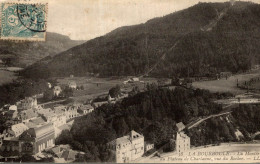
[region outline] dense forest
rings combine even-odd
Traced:
[[[127,134],[130,130],[134,130],[144,135],[146,140],[154,143],[157,148],[169,142],[169,140],[173,138],[173,134],[176,134],[175,127],[176,123],[181,122],[186,124],[200,116],[206,116],[211,114],[218,113],[223,109],[220,106],[212,102],[212,100],[227,97],[228,94],[213,94],[208,91],[199,89],[195,90],[190,90],[178,87],[174,90],[164,89],[160,89],[153,85],[149,85],[146,92],[141,92],[127,98],[123,99],[123,101],[115,104],[104,105],[96,109],[93,113],[76,119],[71,130],[72,131],[63,131],[61,135],[56,139],[56,144],[70,144],[75,149],[83,151],[87,153],[85,160],[88,161],[109,161],[113,160],[111,153],[106,148],[105,144],[110,141],[116,138]]]
[[[187,130],[188,134],[191,138],[191,144],[194,146],[198,146],[210,144],[217,144],[225,142],[234,141],[251,141],[254,133],[260,131],[260,105],[245,105],[241,104],[239,107],[235,108],[231,114],[219,117],[209,119],[203,123],[199,126],[188,131]],[[235,133],[239,130],[242,134],[242,136],[237,136]]]
[[[6,84],[4,84],[0,86],[0,109],[3,105],[8,104],[14,104],[18,101],[25,98],[25,97],[29,97],[34,95],[44,93],[47,89],[48,91],[48,86],[46,81],[42,79],[36,80],[20,78],[16,80],[15,79],[12,83]]]
[[[140,75],[143,74],[159,61],[158,66],[148,75],[155,76],[171,77],[174,76],[207,76],[218,73],[222,71],[241,72],[248,70],[252,65],[260,63],[259,48],[260,44],[259,40],[260,34],[259,28],[260,24],[260,5],[248,2],[236,2],[234,6],[230,6],[230,3],[200,3],[187,9],[170,14],[163,17],[153,19],[143,24],[132,26],[119,28],[104,36],[89,41],[83,44],[57,55],[47,57],[24,70],[21,74],[33,78],[44,78],[56,76],[68,76],[71,74],[78,76],[84,76],[89,73],[93,73],[105,76]],[[227,11],[211,30],[206,31],[200,30],[216,19],[223,10]],[[160,60],[161,56],[166,53],[165,59]],[[170,48],[175,45],[173,49]]]

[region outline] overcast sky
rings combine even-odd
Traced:
[[[72,39],[77,40],[88,40],[105,34],[119,27],[144,23],[148,20],[156,17],[160,17],[179,10],[189,7],[198,3],[199,2],[224,2],[229,0],[36,0],[30,0],[31,2],[48,1],[48,14],[47,31],[54,32],[62,34],[67,35]],[[260,0],[251,0],[259,3]]]

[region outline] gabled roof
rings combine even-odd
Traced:
[[[123,144],[128,143],[136,139],[143,138],[143,135],[142,135],[138,133],[133,130],[127,135],[119,138],[118,138],[108,143],[114,145],[119,145]]]
[[[129,133],[129,135],[131,140],[138,139],[142,137],[144,136],[138,133],[133,130]]]
[[[20,115],[23,121],[24,120],[25,120],[33,118],[37,116],[37,113],[32,109],[28,109],[23,111],[20,113]]]
[[[61,91],[61,87],[59,86],[54,86],[54,90],[59,91]]]
[[[61,156],[61,158],[64,158],[66,160],[75,160],[77,154],[78,153],[72,150],[64,150]]]
[[[52,124],[46,124],[38,127],[30,128],[28,131],[28,133],[32,136],[30,137],[38,138],[44,136],[45,134],[54,133],[54,128]]]
[[[41,117],[37,117],[37,118],[30,120],[30,122],[36,125],[38,125],[46,123],[46,121]]]
[[[178,130],[179,131],[183,131],[181,130],[185,129],[185,125],[181,122],[180,122],[176,124],[176,126]]]
[[[12,128],[12,130],[15,134],[17,136],[21,134],[25,131],[29,129],[26,125],[22,123],[17,123],[19,124],[12,125],[11,130]]]

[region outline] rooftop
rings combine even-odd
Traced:
[[[28,132],[32,137],[37,138],[41,137],[46,134],[50,133],[54,133],[54,128],[52,124],[46,124],[38,127],[30,128],[28,131]]]
[[[183,131],[181,130],[185,129],[185,125],[181,122],[180,122],[176,124],[176,126],[178,130],[179,131]]]

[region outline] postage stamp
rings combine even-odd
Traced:
[[[48,4],[34,4],[6,3],[2,3],[1,8],[1,26],[0,39],[15,40],[20,40],[41,41],[45,41],[46,36],[47,20],[47,14]]]

